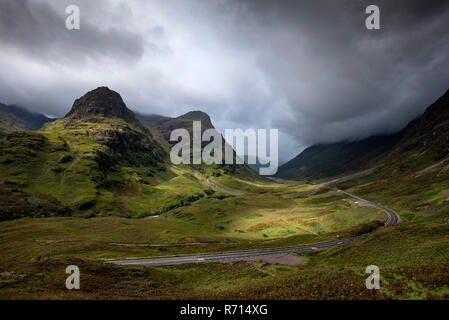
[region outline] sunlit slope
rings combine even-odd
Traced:
[[[159,138],[163,140],[160,144],[165,145],[168,153],[171,146],[175,145],[178,141],[170,141],[170,135],[173,130],[180,129],[186,129],[189,133],[191,138],[190,142],[191,160],[193,152],[193,122],[197,121],[201,122],[201,136],[205,130],[212,129],[216,130],[212,123],[211,119],[208,114],[201,111],[192,111],[175,118],[172,118],[154,115],[148,116],[138,114],[139,119]],[[225,186],[240,189],[238,185],[230,185],[237,180],[244,180],[244,182],[240,187],[244,189],[249,189],[247,182],[266,183],[266,180],[245,164],[236,164],[236,154],[233,150],[233,164],[225,164],[224,158],[226,142],[220,134],[222,144],[223,164],[213,164],[209,165],[201,164],[193,164],[193,160],[188,167],[198,174],[206,176],[213,180],[219,177],[226,177],[226,179],[220,179],[219,183]],[[211,142],[203,141],[201,145],[202,149]]]
[[[0,216],[2,220],[28,216],[47,216],[62,215],[95,216],[116,215],[128,217],[142,217],[161,214],[175,208],[184,207],[214,193],[227,193],[225,187],[212,181],[217,177],[225,177],[223,184],[232,184],[232,189],[249,190],[253,192],[264,192],[263,179],[245,165],[172,165],[169,158],[170,145],[164,136],[165,130],[144,126],[126,106],[119,94],[105,87],[100,87],[77,99],[66,116],[48,124],[37,132],[21,131],[13,132],[0,139]],[[193,112],[179,123],[188,126],[199,113]],[[263,183],[254,185],[254,181]],[[239,184],[232,183],[238,179]]]
[[[49,124],[37,132],[13,132],[1,141],[2,193],[2,218],[26,215],[43,215],[70,214],[75,211],[85,214],[113,214],[132,215],[137,213],[125,202],[126,195],[136,193],[140,190],[163,181],[172,174],[167,169],[167,154],[144,126],[140,124],[133,114],[124,104],[119,95],[106,88],[100,88],[90,92],[75,102],[71,112],[65,117]],[[102,97],[105,93],[111,96],[110,106],[98,106],[98,96],[108,102],[108,97]],[[103,107],[102,113],[97,111]]]
[[[215,194],[207,195],[187,206],[178,207],[159,215],[142,219],[126,219],[118,217],[98,217],[87,219],[72,217],[67,218],[57,217],[43,219],[27,218],[1,222],[0,228],[2,257],[0,263],[5,263],[10,260],[19,261],[30,261],[39,257],[46,259],[68,256],[75,256],[96,259],[183,253],[288,246],[336,239],[337,235],[344,237],[357,235],[364,232],[366,225],[381,226],[376,221],[385,221],[385,214],[374,208],[360,206],[344,200],[344,196],[336,194],[321,194],[307,198],[308,186],[294,186],[261,196],[256,194],[243,197]]]

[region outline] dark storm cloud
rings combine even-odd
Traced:
[[[290,1],[275,2],[263,1],[248,2],[247,13],[254,13],[257,27],[253,31],[254,37],[252,42],[266,48],[260,64],[269,75],[277,91],[284,94],[294,115],[292,119],[281,119],[278,124],[286,129],[302,143],[308,144],[358,138],[377,133],[391,132],[399,129],[416,116],[449,87],[449,32],[449,14],[447,1],[422,2],[424,1]],[[366,18],[365,7],[374,3],[381,8],[381,31],[369,31],[363,26]],[[271,44],[266,47],[263,42]]]
[[[23,104],[38,111],[60,116],[67,112],[76,97],[100,85],[106,85],[119,92],[130,107],[142,113],[157,113],[174,116],[195,109],[201,109],[209,113],[217,128],[280,128],[280,158],[285,161],[309,144],[359,139],[373,134],[388,133],[401,129],[449,88],[449,1],[388,0],[317,0],[311,1],[233,0],[105,1],[70,0],[52,1],[0,1],[0,102]],[[65,7],[70,4],[79,4],[81,12],[81,29],[76,31],[65,30]],[[371,4],[379,5],[381,13],[381,30],[365,29],[365,8]]]

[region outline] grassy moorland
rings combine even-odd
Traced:
[[[73,217],[27,218],[5,221],[0,224],[2,234],[3,262],[8,260],[7,250],[21,244],[25,246],[20,252],[25,260],[38,258],[58,256],[60,249],[88,258],[109,258],[156,255],[180,252],[210,251],[219,248],[235,249],[303,243],[333,237],[328,235],[376,220],[384,220],[383,214],[376,209],[368,207],[360,207],[345,201],[341,195],[317,195],[312,197],[298,196],[307,186],[293,186],[281,188],[276,184],[275,191],[262,194],[248,194],[238,196],[215,192],[198,200],[187,206],[177,207],[159,215],[139,219],[115,217],[101,217],[83,218]],[[132,244],[151,245],[133,247]],[[129,243],[128,247],[118,246]]]
[[[103,263],[104,259],[157,256],[172,254],[188,254],[298,245],[335,239],[337,235],[344,237],[350,235],[365,223],[385,219],[382,213],[373,208],[356,206],[344,200],[342,196],[335,193],[319,193],[310,197],[317,187],[303,184],[287,185],[265,182],[259,185],[249,182],[250,188],[262,188],[264,193],[249,193],[246,186],[240,190],[244,195],[227,194],[218,190],[186,206],[174,208],[155,217],[140,218],[104,217],[79,218],[75,217],[22,218],[0,223],[0,243],[1,257],[0,298],[88,298],[113,297],[117,298],[134,297],[156,298],[203,297],[245,297],[244,291],[235,295],[243,283],[252,284],[246,290],[266,285],[274,279],[287,281],[292,270],[302,270],[303,266],[273,266],[242,262],[237,263],[155,268],[137,268],[118,267]],[[72,264],[80,265],[87,285],[101,286],[111,277],[115,279],[114,287],[120,283],[121,289],[100,290],[92,289],[77,293],[67,293],[64,289],[64,273],[60,274],[68,260]],[[280,278],[271,278],[278,273]]]
[[[134,298],[157,299],[164,298],[335,299],[420,299],[449,297],[449,226],[444,214],[445,185],[441,185],[434,203],[440,210],[424,213],[407,197],[396,202],[377,193],[374,183],[369,189],[364,177],[341,183],[340,187],[348,188],[366,198],[394,208],[401,216],[402,222],[398,225],[379,229],[360,242],[333,249],[303,253],[304,263],[294,266],[249,262],[212,263],[162,267],[120,266],[105,264],[104,259],[124,257],[140,257],[285,246],[335,239],[336,234],[345,237],[361,223],[384,218],[381,213],[371,208],[357,206],[344,200],[343,196],[327,188],[316,192],[317,186],[303,185],[275,185],[270,193],[239,196],[214,193],[187,206],[173,209],[157,217],[140,219],[113,217],[76,218],[28,218],[2,222],[0,226],[2,256],[0,262],[3,272],[0,279],[0,298]],[[65,267],[69,264],[79,265],[82,275],[82,289],[75,292],[68,292],[64,287]],[[381,291],[370,291],[365,288],[365,267],[372,264],[379,265],[381,272]],[[391,192],[396,190],[400,200],[401,186],[393,186]],[[401,183],[408,183],[405,175]],[[149,246],[136,246],[132,244],[146,244]]]

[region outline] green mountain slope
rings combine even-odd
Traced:
[[[48,216],[59,215],[102,216],[116,215],[130,217],[142,217],[161,214],[175,208],[185,206],[211,194],[225,190],[226,186],[238,189],[258,191],[249,181],[265,181],[245,165],[173,165],[169,160],[170,145],[165,138],[171,128],[192,127],[192,120],[203,120],[203,129],[213,127],[209,117],[205,113],[193,112],[174,119],[165,119],[160,127],[145,126],[125,104],[119,94],[105,87],[101,87],[87,93],[76,101],[65,117],[46,124],[39,132],[21,131],[12,132],[0,139],[0,220],[11,219],[26,216]]]
[[[209,116],[205,113],[201,111],[192,111],[185,114],[175,118],[170,118],[164,119],[158,122],[156,126],[161,133],[168,142],[170,138],[170,134],[173,130],[182,128],[187,129],[192,134],[192,121],[201,121],[201,127],[202,131],[209,129],[215,129],[213,125]]]
[[[36,130],[41,128],[44,124],[53,120],[41,114],[32,113],[25,109],[12,105],[7,105],[0,103],[0,135],[14,131],[21,130]]]
[[[167,175],[167,153],[125,105],[118,94],[106,88],[98,88],[76,100],[71,110],[65,117],[48,124],[38,132],[19,131],[7,135],[0,143],[0,165],[2,173],[0,180],[2,187],[2,201],[1,214],[3,219],[25,215],[50,215],[61,214],[60,209],[69,212],[84,212],[91,214],[106,214],[115,213],[128,215],[133,213],[133,209],[122,196],[123,193],[135,194],[143,185],[155,184],[165,179]]]
[[[158,132],[162,137],[168,147],[172,146],[178,142],[170,141],[170,135],[173,130],[178,129],[185,129],[189,131],[191,137],[193,137],[193,121],[201,121],[201,133],[208,129],[215,129],[208,114],[199,110],[195,111],[192,111],[178,117],[172,118],[161,116],[149,115],[151,116],[139,115],[138,116],[148,128]],[[210,165],[189,165],[192,169],[214,177],[222,184],[227,185],[229,181],[225,175],[228,175],[251,181],[263,181],[265,180],[246,164],[236,165],[236,155],[234,151],[234,164],[224,164],[224,147],[226,142],[222,136],[223,152],[223,164],[219,165],[214,164]],[[206,146],[210,142],[202,142],[202,147]],[[191,139],[191,148],[193,144],[193,139]]]
[[[373,164],[376,160],[392,147],[399,138],[395,135],[393,136],[383,136],[373,137],[355,142],[342,142],[325,145],[315,145],[306,149],[296,157],[280,167],[276,176],[287,179],[297,179],[301,180],[316,179],[335,176],[366,168],[369,164]]]
[[[439,161],[445,158],[449,155],[449,91],[448,91],[428,108],[423,115],[413,121],[404,129],[400,133],[401,138],[387,157],[388,161],[392,161],[395,158],[402,161],[407,160],[412,164],[414,158],[419,154],[421,165],[428,165],[430,162]],[[420,168],[418,162],[416,168]]]
[[[345,142],[323,145],[315,145],[305,149],[302,153],[279,168],[277,176],[288,179],[317,179],[335,176],[381,165],[399,164],[399,170],[416,170],[423,166],[429,165],[446,157],[448,153],[449,143],[449,135],[448,131],[449,117],[448,103],[449,95],[449,90],[425,111],[423,115],[413,121],[404,129],[393,135],[372,137],[356,142]]]

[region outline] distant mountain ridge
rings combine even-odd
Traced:
[[[215,129],[213,125],[209,116],[205,113],[201,111],[192,111],[175,118],[163,119],[156,124],[157,129],[158,129],[166,140],[169,141],[171,132],[174,130],[183,128],[189,130],[187,131],[192,132],[193,128],[193,121],[201,121],[201,128],[202,132],[208,129]]]
[[[160,122],[167,119],[172,119],[169,117],[157,114],[144,114],[137,112],[135,112],[136,117],[144,124],[149,127],[151,127],[155,126]]]
[[[193,121],[201,121],[202,131],[210,128],[215,129],[211,122],[210,117],[205,112],[199,111],[192,111],[177,117],[170,117],[157,114],[146,114],[136,113],[137,118],[148,128],[152,130],[152,132],[157,132],[166,143],[168,148],[177,142],[170,142],[170,135],[173,130],[180,129],[185,129],[191,133],[193,129]]]
[[[408,160],[406,154],[412,152],[426,152],[426,163],[436,161],[445,157],[449,154],[449,90],[437,100],[419,117],[411,122],[403,129],[396,134],[390,135],[370,137],[356,142],[341,142],[330,144],[314,145],[307,148],[297,156],[280,167],[276,176],[282,178],[303,180],[327,178],[368,168],[387,160],[390,164],[398,162],[402,168],[409,167],[418,167],[418,165],[403,164]]]
[[[399,139],[399,135],[388,135],[372,137],[354,142],[341,142],[330,144],[326,144],[314,145],[307,148],[297,156],[280,167],[276,176],[286,179],[297,179],[301,180],[318,179],[335,176],[364,168],[380,157],[394,145]]]
[[[41,128],[45,123],[53,121],[54,119],[45,116],[45,115],[37,113],[33,113],[24,108],[13,105],[7,105],[0,103],[0,131],[7,133],[14,131],[21,130],[36,130]]]

